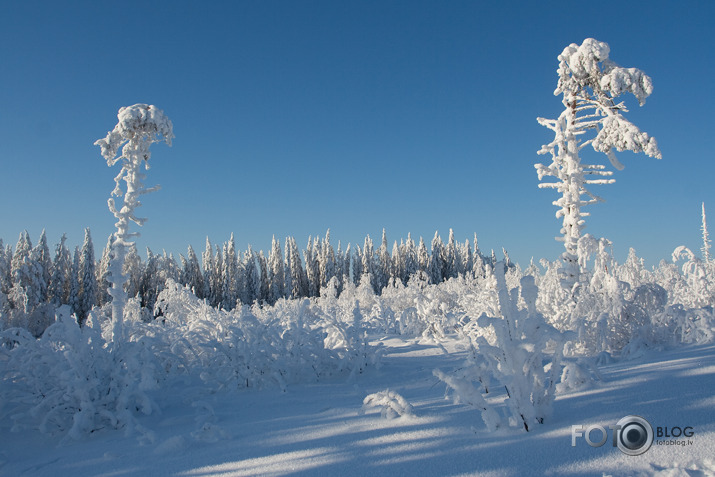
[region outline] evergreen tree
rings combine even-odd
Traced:
[[[450,229],[448,242],[447,246],[442,249],[443,270],[442,271],[443,280],[447,280],[456,277],[458,273],[457,264],[457,259],[456,242],[453,230]]]
[[[392,263],[389,251],[386,233],[386,229],[383,229],[382,234],[381,246],[378,250],[377,259],[377,265],[375,268],[375,275],[376,292],[381,293],[384,288],[388,285],[391,277]]]
[[[199,264],[198,258],[191,245],[188,245],[187,257],[183,271],[183,283],[190,288],[199,299],[203,299],[205,297],[204,292],[204,281],[200,265]]]
[[[709,238],[709,235],[706,221],[705,206],[703,201],[702,204],[702,235],[703,245],[701,249],[702,257],[705,262],[709,263],[711,259],[710,255],[711,241]]]
[[[112,244],[114,239],[113,234],[110,234],[106,245],[103,251],[99,266],[97,278],[98,283],[97,296],[97,305],[100,306],[110,302],[111,298],[109,294],[109,289],[111,285],[109,281],[110,277],[110,272]]]
[[[82,324],[91,310],[96,304],[97,298],[97,283],[96,278],[94,249],[89,228],[86,228],[84,242],[80,252],[78,282],[79,282],[78,299],[76,312],[79,324]]]
[[[258,300],[261,304],[267,303],[269,300],[270,292],[268,270],[268,263],[266,258],[263,253],[263,251],[259,251],[258,257],[258,261],[260,273],[260,286]]]
[[[436,232],[431,244],[431,256],[429,270],[430,283],[437,284],[442,282],[444,278],[443,273],[444,269],[443,254],[442,250],[443,246],[442,240],[437,231]]]
[[[74,314],[79,316],[80,304],[79,296],[80,294],[80,256],[81,256],[79,247],[75,246],[70,275],[70,283],[69,304]]]
[[[225,309],[230,310],[234,309],[239,300],[238,291],[239,286],[238,281],[239,277],[238,259],[233,232],[225,248],[224,259],[223,286],[224,294],[222,302]]]
[[[352,259],[353,282],[355,286],[359,286],[361,280],[363,275],[363,260],[362,256],[363,254],[361,248],[358,246],[356,246],[356,252]]]
[[[420,237],[419,245],[417,252],[417,266],[418,270],[424,274],[429,275],[429,271],[430,259],[423,237]]]
[[[136,243],[132,242],[127,251],[124,260],[124,264],[122,270],[123,275],[126,277],[125,287],[125,291],[128,297],[137,297],[140,293],[142,282],[144,275],[145,265],[142,261],[137,249]]]
[[[245,279],[246,283],[245,290],[246,296],[240,300],[245,304],[251,304],[260,299],[261,289],[261,281],[260,272],[256,263],[256,257],[249,243],[247,250],[244,255]]]
[[[214,261],[212,269],[211,286],[210,304],[215,307],[219,307],[223,303],[224,285],[223,277],[224,273],[224,263],[222,250],[217,244],[216,247],[214,257]]]
[[[338,285],[337,289],[339,295],[342,292],[344,286],[345,274],[344,270],[345,268],[345,255],[342,250],[341,241],[339,241],[337,249],[335,253],[335,276],[338,281]]]
[[[328,282],[336,275],[336,259],[334,250],[330,242],[330,230],[328,229],[326,233],[326,237],[320,250],[318,259],[319,261],[319,268],[321,289],[327,286]]]
[[[28,312],[32,311],[35,307],[43,301],[43,295],[46,295],[46,287],[43,291],[43,271],[41,266],[35,257],[29,235],[25,230],[19,237],[11,263],[11,269],[13,286],[22,289],[26,298],[25,307]]]
[[[0,239],[0,293],[7,295],[12,285],[11,260],[12,254],[8,255],[7,253],[2,239]]]
[[[203,292],[204,298],[208,299],[209,303],[212,303],[213,291],[213,270],[214,264],[213,247],[207,235],[205,249],[202,255],[203,276],[204,290]]]
[[[318,296],[320,291],[320,271],[319,260],[320,252],[319,239],[316,237],[314,241],[309,236],[307,248],[304,253],[305,263],[305,267],[308,289],[308,296],[313,297]]]
[[[405,265],[403,256],[403,252],[405,248],[404,243],[399,246],[396,240],[393,245],[391,263],[392,261],[392,267],[391,276],[396,280],[398,280],[404,284],[407,282],[404,275],[405,269]]]
[[[272,241],[272,245],[268,260],[269,284],[268,302],[271,304],[275,304],[279,299],[285,296],[284,285],[285,287],[285,273],[283,256],[279,241],[273,236]]]
[[[417,272],[418,268],[417,251],[414,240],[411,238],[411,234],[408,233],[407,240],[405,244],[405,251],[403,255],[404,269],[404,273],[405,283]]]
[[[32,254],[34,259],[42,269],[39,282],[38,295],[39,302],[44,304],[48,299],[48,292],[52,269],[52,259],[48,245],[45,231],[43,228],[37,246],[33,249]]]
[[[368,234],[365,239],[362,251],[362,275],[369,277],[371,285],[376,294],[378,292],[378,284],[376,280],[374,267],[374,249],[372,240]]]

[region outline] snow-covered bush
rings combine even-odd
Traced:
[[[162,374],[152,353],[151,338],[147,336],[125,344],[119,355],[114,354],[107,345],[95,316],[91,312],[85,325],[81,328],[67,306],[62,306],[57,313],[56,322],[47,329],[40,339],[35,339],[22,329],[15,328],[2,332],[2,351],[7,360],[1,366],[3,385],[0,391],[1,400],[10,408],[4,412],[14,421],[14,429],[36,426],[43,433],[64,435],[66,439],[76,439],[105,428],[125,429],[129,433],[137,430],[150,439],[152,435],[137,422],[135,413],[150,414],[158,408],[148,392],[158,386]]]
[[[380,408],[381,416],[387,419],[393,419],[398,417],[414,415],[414,408],[405,398],[396,392],[387,389],[377,393],[369,394],[364,398],[362,407],[359,413],[364,414],[369,408]]]
[[[573,338],[573,333],[559,331],[547,323],[542,315],[535,310],[538,290],[531,275],[521,278],[520,289],[507,290],[503,266],[499,262],[495,268],[496,284],[501,316],[492,318],[483,313],[476,321],[479,328],[492,328],[494,338],[490,341],[481,333],[469,333],[475,328],[466,328],[466,337],[475,353],[459,371],[459,375],[449,377],[437,370],[434,374],[452,388],[461,400],[481,409],[483,418],[488,428],[500,427],[501,420],[484,399],[477,395],[476,390],[482,388],[487,394],[490,382],[493,387],[503,387],[506,392],[506,418],[510,426],[522,426],[528,432],[533,425],[543,423],[550,415],[555,393],[555,388],[561,374],[561,362],[566,341]],[[520,295],[526,308],[518,309]],[[478,388],[474,386],[475,380],[479,382]]]

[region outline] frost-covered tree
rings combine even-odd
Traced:
[[[205,297],[204,292],[204,280],[200,265],[199,266],[198,258],[191,245],[189,245],[182,275],[182,282],[191,289],[198,299],[202,299]]]
[[[28,313],[43,301],[43,272],[42,267],[36,258],[37,254],[33,252],[33,248],[29,235],[27,231],[23,231],[18,240],[11,263],[11,267],[12,279],[14,287],[23,289],[26,299],[24,305]]]
[[[321,289],[327,286],[328,282],[336,275],[336,259],[334,250],[330,241],[330,231],[328,228],[324,241],[320,250],[319,263],[320,277]]]
[[[438,284],[442,282],[444,278],[443,274],[444,268],[443,254],[442,250],[443,246],[442,240],[437,230],[431,244],[431,256],[429,268],[429,274],[431,283]]]
[[[111,298],[108,291],[110,286],[109,280],[110,274],[111,256],[112,244],[114,239],[112,234],[110,234],[100,260],[97,272],[97,280],[98,284],[97,293],[97,304],[100,306],[110,302]]]
[[[640,70],[633,68],[622,68],[609,59],[610,50],[608,44],[588,38],[581,45],[571,44],[559,55],[558,84],[554,94],[563,95],[562,102],[565,108],[557,120],[538,118],[538,123],[554,131],[555,139],[540,149],[539,154],[552,154],[552,163],[547,166],[542,164],[535,164],[541,188],[554,188],[562,196],[552,203],[558,207],[557,218],[563,218],[562,236],[556,239],[564,243],[565,251],[562,256],[564,262],[563,273],[563,285],[570,288],[579,280],[578,253],[578,241],[584,226],[584,218],[590,214],[581,211],[584,206],[604,200],[591,192],[586,186],[613,183],[612,173],[603,164],[582,164],[579,152],[590,145],[595,151],[605,153],[614,168],[620,170],[624,167],[616,157],[614,151],[642,152],[651,157],[662,158],[655,139],[640,130],[622,115],[627,110],[623,102],[616,102],[617,98],[624,93],[632,93],[642,107],[653,88],[651,79]],[[544,178],[553,178],[556,182],[546,182]]]
[[[89,312],[96,305],[97,293],[97,287],[95,267],[95,260],[94,249],[89,228],[86,228],[84,242],[80,252],[78,283],[79,281],[78,299],[76,311],[79,325],[83,323]]]
[[[377,253],[377,260],[375,266],[375,274],[376,292],[379,293],[388,285],[391,275],[392,263],[389,251],[386,232],[383,228],[381,244]]]
[[[213,282],[213,268],[214,264],[213,247],[208,236],[207,235],[205,249],[202,255],[202,267],[204,286],[204,297],[211,302]]]
[[[137,296],[140,292],[141,284],[144,274],[145,265],[139,255],[136,245],[136,243],[132,242],[126,255],[124,260],[123,273],[127,278],[127,282],[125,284],[125,289],[128,297],[132,298]]]
[[[69,303],[72,313],[77,314],[80,306],[79,304],[80,284],[80,259],[81,255],[79,247],[77,245],[74,250],[71,269],[70,272],[70,282]]]
[[[709,235],[707,227],[705,208],[705,205],[703,201],[702,206],[702,235],[703,245],[701,249],[703,259],[706,263],[710,262],[710,256],[711,240],[709,239]]]
[[[429,271],[430,257],[424,241],[423,237],[420,237],[417,254],[417,267],[418,271],[428,275]]]
[[[45,230],[43,229],[37,244],[32,251],[33,258],[38,263],[42,270],[40,278],[38,294],[40,302],[45,302],[48,298],[48,292],[52,269],[52,259],[47,241]]]
[[[362,275],[370,278],[370,282],[376,294],[379,292],[376,278],[374,254],[374,248],[372,240],[368,234],[365,239],[362,251]]]
[[[258,300],[259,300],[261,292],[261,276],[256,261],[256,256],[250,243],[247,250],[244,254],[244,262],[245,272],[244,276],[246,281],[245,288],[245,296],[240,300],[245,304],[251,304]]]
[[[264,254],[263,251],[259,251],[258,256],[258,262],[260,281],[258,300],[261,303],[268,303],[270,296],[270,292],[268,270],[268,263],[267,259]]]
[[[269,278],[269,303],[274,304],[281,298],[285,296],[284,290],[285,282],[285,272],[283,255],[279,241],[273,235],[272,242],[272,248],[268,258]]]
[[[117,346],[123,335],[123,316],[127,298],[124,285],[127,280],[123,273],[123,268],[127,247],[131,245],[133,239],[139,232],[130,232],[130,221],[142,226],[147,220],[136,216],[136,209],[141,205],[140,196],[156,190],[158,186],[146,188],[143,182],[146,175],[140,171],[142,167],[149,169],[148,162],[151,156],[150,147],[152,143],[164,141],[170,146],[173,138],[173,125],[161,110],[152,105],[136,104],[129,107],[122,107],[118,113],[118,124],[102,139],[97,140],[94,144],[100,146],[102,155],[110,167],[120,162],[122,168],[115,178],[115,187],[108,202],[109,209],[117,219],[110,280],[111,284],[113,336],[113,340]],[[113,198],[123,196],[120,208]],[[122,182],[126,183],[123,191]]]
[[[7,252],[2,239],[0,239],[0,292],[6,295],[9,291],[12,286],[11,262],[12,254]]]
[[[224,259],[222,272],[223,292],[222,304],[224,309],[229,310],[234,309],[239,298],[238,291],[239,285],[238,281],[239,277],[238,259],[233,232],[224,248]]]

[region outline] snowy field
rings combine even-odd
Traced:
[[[31,431],[11,433],[7,420],[0,422],[0,474],[10,476],[86,476],[172,475],[176,476],[313,475],[517,475],[643,475],[684,476],[715,475],[715,345],[707,345],[648,352],[638,358],[599,366],[602,380],[589,390],[557,395],[553,419],[529,433],[512,427],[488,433],[477,411],[445,399],[445,385],[432,375],[434,368],[449,369],[459,366],[466,354],[455,339],[441,343],[393,338],[382,339],[387,351],[378,370],[372,367],[354,379],[336,378],[316,384],[290,386],[286,392],[268,390],[217,393],[198,401],[188,388],[177,387],[156,397],[162,408],[162,414],[142,417],[140,422],[154,433],[153,441],[124,436],[123,431],[102,431],[83,440],[60,445],[59,440]],[[628,414],[644,416],[654,427],[693,427],[691,445],[659,445],[657,437],[649,451],[639,456],[627,456],[608,442],[600,448],[590,447],[582,437],[571,447],[571,425],[599,424],[606,428]],[[389,389],[404,397],[413,407],[412,413],[391,419],[382,416],[380,408],[362,408],[364,397]]]

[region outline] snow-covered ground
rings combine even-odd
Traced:
[[[163,413],[140,418],[141,424],[152,431],[155,439],[141,441],[120,431],[106,431],[59,447],[59,440],[31,430],[11,434],[8,421],[0,422],[0,476],[78,476],[175,475],[179,476],[300,475],[495,475],[657,475],[680,476],[715,475],[715,344],[649,352],[636,359],[601,365],[602,382],[589,389],[557,396],[553,419],[529,433],[511,427],[488,433],[477,411],[445,399],[445,385],[432,375],[435,367],[448,371],[459,366],[465,355],[455,340],[437,344],[390,338],[383,340],[387,352],[379,369],[371,368],[348,383],[344,377],[316,384],[290,386],[287,391],[250,391],[214,394],[198,400],[189,388],[175,388],[158,398]],[[645,455],[626,456],[608,440],[602,447],[592,447],[581,437],[572,448],[571,426],[599,424],[605,428],[630,414],[644,416],[654,428],[693,427],[693,436],[677,439],[687,445],[663,445],[658,437]],[[380,408],[363,407],[364,397],[388,389],[399,394],[413,406],[413,413],[390,419],[383,416]],[[596,441],[601,435],[595,430],[591,438]],[[492,399],[501,399],[496,389]]]

